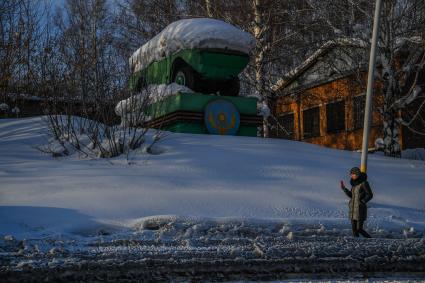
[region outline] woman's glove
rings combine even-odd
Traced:
[[[341,190],[350,198],[352,198],[352,192],[348,190],[345,186],[343,181],[341,179],[340,184]]]

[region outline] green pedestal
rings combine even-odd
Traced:
[[[153,104],[148,108],[148,113],[153,119],[149,123],[150,127],[181,133],[208,134],[208,131],[204,123],[204,110],[208,103],[217,100],[225,100],[233,104],[239,113],[240,117],[240,125],[236,135],[245,136],[257,136],[257,127],[261,125],[262,119],[257,114],[257,100],[254,98],[221,96],[213,95],[208,95],[196,93],[180,93],[176,95],[170,96],[159,102]]]

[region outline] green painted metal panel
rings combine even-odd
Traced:
[[[178,133],[182,133],[205,134],[209,134],[206,128],[203,123],[189,122],[178,122],[176,123],[163,128],[162,130],[164,130]],[[253,137],[257,136],[257,128],[253,126],[247,126],[241,125],[237,133],[238,136],[249,136]]]
[[[184,133],[203,134],[208,134],[207,130],[206,129],[202,124],[193,122],[178,122],[163,128],[163,130],[179,133]]]
[[[245,68],[249,61],[249,56],[245,55],[226,54],[213,52],[202,52],[201,50],[200,61],[197,71],[201,73],[205,77],[209,79],[227,80],[238,75]]]
[[[245,115],[257,115],[257,98],[238,97],[222,96],[197,94],[183,93],[179,95],[183,96],[182,97],[182,105],[186,108],[188,108],[184,110],[195,111],[203,111],[208,103],[214,100],[220,99],[228,101],[234,104],[240,114]]]
[[[151,63],[147,68],[134,73],[130,76],[129,87],[132,90],[136,90],[138,80],[143,76],[146,80],[147,84],[169,84],[172,80],[172,70],[171,70],[174,60],[181,58],[205,78],[213,80],[227,80],[233,77],[235,77],[245,68],[249,61],[249,56],[241,53],[234,53],[224,50],[210,50],[194,49],[192,50],[182,50],[167,57],[159,61]]]
[[[147,110],[148,115],[152,117],[154,119],[176,111],[179,110],[183,110],[181,104],[181,96],[182,95],[179,94],[171,96],[168,97],[162,101],[157,102],[149,106]]]
[[[228,101],[234,104],[238,111],[242,115],[257,115],[257,98],[237,97],[233,97],[212,95],[208,95],[196,93],[179,93],[179,94],[168,97],[162,101],[155,103],[148,108],[148,113],[152,118],[156,118],[170,113],[178,110],[199,112],[203,112],[206,105],[210,102],[214,100],[221,99]]]
[[[170,67],[168,63],[169,59],[164,59],[158,62],[153,62],[147,69],[147,83],[150,84],[154,83],[155,84],[168,84],[167,78],[166,74],[167,74]]]
[[[140,79],[145,76],[145,71],[143,70],[136,72],[131,75],[129,79],[129,89],[133,91],[137,90],[137,86],[139,79]]]
[[[247,136],[256,137],[257,135],[257,127],[253,126],[240,126],[239,130],[237,134],[239,136]]]
[[[245,68],[249,61],[249,56],[244,54],[236,54],[228,53],[224,50],[184,50],[175,54],[173,60],[178,57],[182,58],[186,62],[205,78],[216,80],[227,80],[233,77],[235,77]]]

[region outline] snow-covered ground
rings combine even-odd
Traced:
[[[123,255],[127,257],[148,257],[158,254],[179,258],[182,254],[191,253],[189,259],[215,257],[221,254],[235,259],[246,258],[260,258],[279,259],[298,256],[312,259],[320,253],[347,258],[359,242],[352,242],[347,216],[348,200],[339,187],[339,179],[348,183],[348,170],[359,163],[359,153],[330,149],[294,141],[245,137],[180,134],[170,134],[157,144],[153,155],[138,150],[128,156],[110,159],[82,159],[75,154],[69,157],[56,159],[39,151],[34,147],[47,143],[46,124],[41,118],[0,120],[0,260],[2,264],[18,268],[43,262],[34,255],[49,255],[50,266],[73,262],[76,258],[69,255],[85,252],[92,256]],[[385,249],[379,259],[389,251],[394,255],[408,251],[415,255],[425,257],[425,162],[416,160],[396,159],[371,154],[367,168],[374,197],[369,205],[367,229],[375,239],[369,240],[359,239],[364,247],[361,252],[364,257],[373,257],[378,253],[367,248],[381,244]],[[67,259],[56,260],[54,254],[67,254]]]
[[[129,162],[125,158],[88,160],[75,156],[62,159],[55,159],[38,151],[35,147],[46,143],[46,124],[39,118],[24,119],[5,119],[0,121],[0,173],[1,179],[0,200],[1,208],[0,233],[4,235],[11,234],[18,238],[50,233],[82,233],[101,225],[110,225],[116,228],[132,228],[143,222],[145,217],[165,215],[194,218],[237,218],[263,220],[299,220],[317,224],[328,222],[345,224],[348,199],[339,188],[339,179],[348,183],[348,169],[359,164],[360,154],[330,149],[294,141],[241,137],[179,134],[171,134],[158,144],[155,155],[137,152],[131,155]],[[369,178],[375,197],[370,203],[368,227],[373,230],[395,230],[401,232],[405,229],[420,232],[425,231],[425,165],[423,161],[396,159],[369,155]]]

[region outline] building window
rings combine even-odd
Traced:
[[[289,139],[294,139],[294,114],[292,113],[290,114],[285,114],[281,116],[278,117],[277,134],[277,136],[282,138]]]
[[[353,116],[354,122],[353,120],[354,129],[358,129],[363,128],[364,124],[364,120],[365,100],[365,95],[360,96],[354,97],[353,104]]]
[[[303,110],[303,139],[320,136],[320,114],[319,107],[316,107],[305,110]]]
[[[327,131],[328,133],[332,133],[341,132],[339,131],[345,130],[345,103],[344,101],[340,101],[338,102],[330,103],[326,105],[327,127]]]

